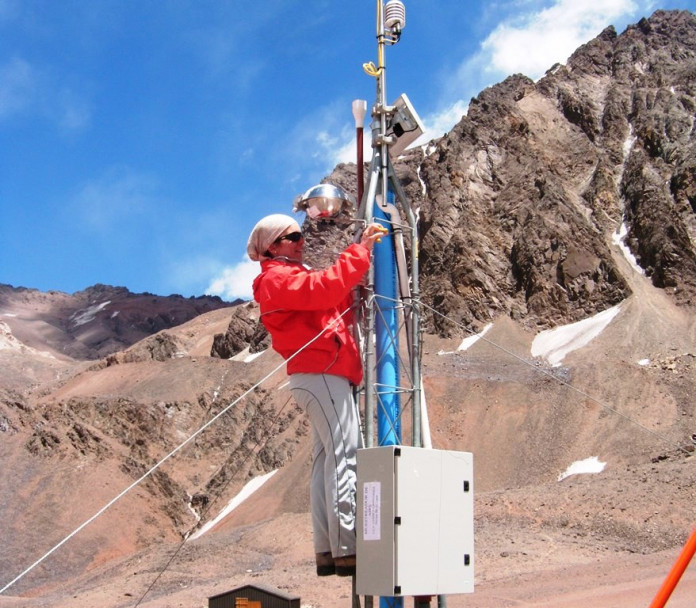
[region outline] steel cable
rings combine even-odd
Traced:
[[[579,388],[573,385],[547,370],[541,368],[528,360],[497,344],[484,336],[479,336],[479,339],[530,367],[539,373],[544,375],[554,380],[563,386],[575,392],[604,409],[628,421],[659,440],[672,446],[687,455],[692,454],[687,449],[664,436],[647,427],[636,420],[605,403]],[[425,303],[421,302],[422,306],[435,314],[467,332],[472,335],[477,335],[473,331],[462,324],[448,317]]]
[[[127,487],[94,514],[28,567],[0,589],[0,595],[11,587],[46,559],[109,509],[117,502],[151,475],[168,460],[179,452],[194,439],[213,424],[239,402],[250,394],[279,371],[284,365],[302,352],[340,321],[352,308],[348,307],[335,319],[325,327],[315,336],[289,357],[281,363],[254,385],[247,390],[202,426],[174,449],[165,456],[139,478]]]

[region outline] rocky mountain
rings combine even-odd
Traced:
[[[408,151],[394,166],[420,215],[422,278],[427,330],[423,347],[423,376],[434,447],[475,454],[476,590],[473,596],[447,598],[449,608],[488,608],[517,605],[610,608],[647,606],[694,525],[696,428],[695,199],[696,17],[686,12],[659,12],[618,34],[611,27],[536,82],[518,74],[480,93],[453,131],[426,148]],[[42,556],[46,557],[0,596],[1,607],[204,606],[206,598],[249,582],[273,585],[302,597],[304,607],[323,608],[349,604],[350,581],[315,578],[307,493],[311,447],[308,421],[289,396],[282,360],[267,348],[254,303],[227,304],[216,299],[151,296],[103,286],[70,295],[0,286],[0,519],[3,531],[0,555],[0,589]],[[545,329],[584,319],[611,308],[615,317],[598,332],[585,331],[565,356],[553,361],[534,347]],[[350,238],[351,225],[307,224],[310,262],[326,264]],[[670,608],[691,608],[696,587],[693,571],[670,600]],[[214,521],[249,482],[264,479],[266,483],[220,521]],[[355,190],[355,165],[340,165],[326,180]],[[603,464],[601,473],[563,477],[572,464],[589,459]],[[487,323],[487,334],[464,351],[461,337]]]
[[[184,323],[203,313],[234,305],[240,302],[225,302],[215,296],[206,296],[186,298],[179,295],[161,296],[147,293],[135,294],[123,287],[113,287],[99,284],[73,294],[52,291],[44,293],[37,290],[0,284],[0,321],[14,337],[27,346],[50,351],[54,356],[82,360],[97,359],[126,348],[155,333]]]
[[[423,149],[408,152],[395,162],[395,170],[412,204],[420,213],[422,291],[425,303],[460,325],[443,324],[439,317],[431,318],[429,328],[449,336],[506,314],[529,327],[547,327],[581,319],[620,302],[631,294],[626,275],[616,258],[621,256],[617,241],[626,248],[655,286],[665,290],[675,302],[691,309],[696,305],[696,93],[696,16],[686,11],[657,12],[618,35],[612,26],[575,52],[565,65],[555,65],[537,82],[516,74],[472,98],[467,115],[444,137]],[[341,165],[326,180],[356,192],[355,165]],[[327,241],[332,245],[331,228],[324,224],[317,229],[318,249],[325,250]],[[320,266],[327,259],[314,255]],[[329,250],[341,249],[337,242]]]

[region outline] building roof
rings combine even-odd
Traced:
[[[296,595],[291,595],[269,585],[259,584],[247,584],[236,588],[216,595],[209,598],[210,599],[214,599],[251,588],[286,600],[296,600],[301,598]]]

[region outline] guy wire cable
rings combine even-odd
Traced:
[[[147,596],[177,557],[185,545],[188,541],[191,534],[200,522],[196,522],[188,531],[180,542],[177,547],[138,600],[133,608],[137,608]],[[236,473],[228,479],[200,514],[205,517],[218,500],[229,485],[235,478]],[[270,433],[288,404],[292,400],[292,396],[290,396],[267,427],[267,432],[262,447],[265,447],[271,437]],[[255,445],[246,456],[241,463],[242,466],[247,463],[251,456],[257,453],[256,450],[261,444],[262,440],[258,440]],[[216,473],[217,474],[224,468],[225,464],[223,464]],[[237,471],[241,471],[241,466]]]
[[[540,373],[548,377],[553,379],[560,384],[579,394],[604,409],[630,422],[661,441],[672,446],[687,455],[692,454],[680,444],[674,442],[630,417],[573,385],[558,377],[551,372],[535,365],[531,362],[507,349],[497,344],[484,336],[480,336],[481,340],[509,355]],[[462,324],[447,316],[421,301],[422,305],[440,317],[463,329],[471,335],[476,335],[473,331]]]
[[[275,368],[207,422],[139,478],[127,487],[92,516],[80,525],[41,557],[0,589],[0,595],[12,586],[87,526],[94,521],[123,497],[136,487],[196,437],[213,424],[233,407],[279,371],[287,362],[291,360],[317,340],[327,331],[334,326],[351,310],[352,306],[349,306],[335,319],[325,327],[315,336],[294,353],[286,360],[284,360]]]
[[[127,487],[92,516],[69,534],[46,553],[0,589],[0,595],[11,587],[101,515],[153,473],[172,457],[237,404],[279,371],[286,363],[308,347],[330,329],[353,308],[348,306],[338,317],[324,328],[313,338],[287,359],[283,361],[275,368],[207,422],[139,478]],[[623,418],[660,440],[675,447],[687,455],[691,455],[683,446],[676,444],[670,440],[582,390],[559,378],[552,373],[536,366],[524,358],[501,346],[482,335],[482,340],[542,374],[553,379],[560,384],[579,394],[598,405],[602,408]],[[473,335],[473,331],[421,301],[422,305],[438,316],[450,322]]]

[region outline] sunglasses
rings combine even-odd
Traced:
[[[295,242],[299,242],[303,238],[303,234],[299,231],[295,231],[286,235],[281,236],[274,241],[275,244],[280,244],[284,240]]]

